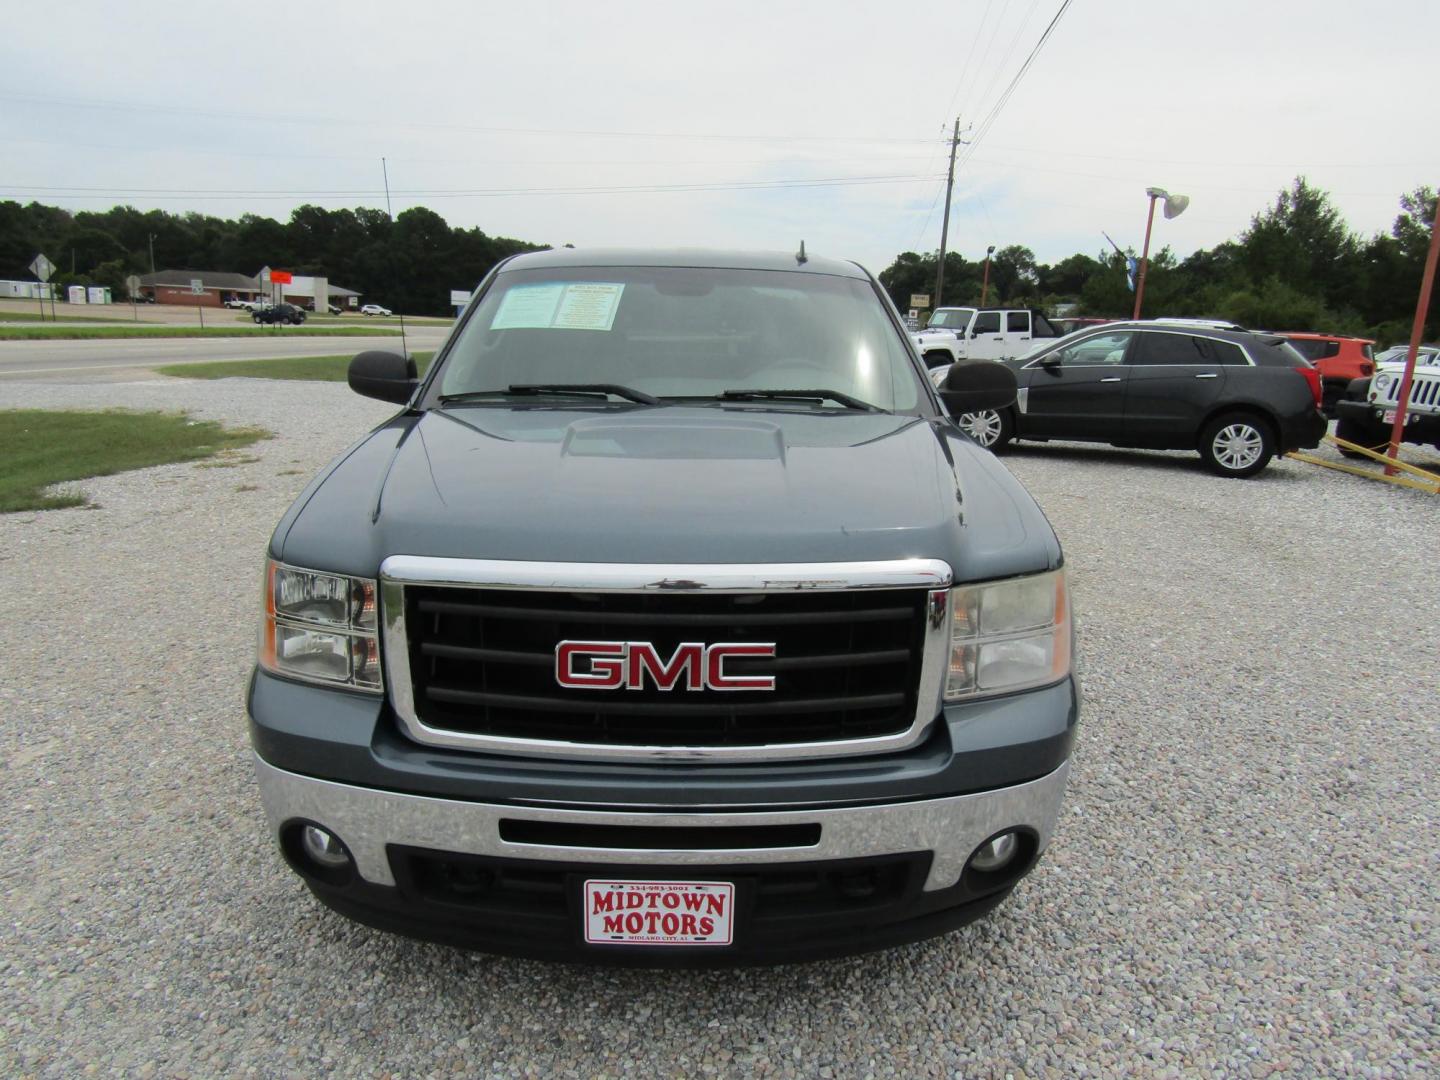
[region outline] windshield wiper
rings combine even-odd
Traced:
[[[731,389],[717,395],[719,399],[730,401],[762,400],[833,401],[848,409],[870,412],[884,411],[874,405],[838,391],[826,389]]]
[[[619,397],[638,404],[651,405],[660,405],[659,399],[647,393],[617,384],[603,383],[584,384],[514,384],[502,390],[498,389],[465,392],[440,396],[439,400],[443,403],[498,397],[515,396],[527,397],[552,396],[595,398]]]

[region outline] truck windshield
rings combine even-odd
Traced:
[[[920,406],[921,390],[905,345],[868,281],[820,274],[757,270],[628,266],[551,268],[502,272],[469,315],[438,376],[438,395],[453,400],[481,401],[491,394],[501,397],[512,386],[614,385],[657,398],[723,399],[726,392],[821,390],[888,411],[913,411]],[[757,393],[728,399],[748,407],[846,409],[839,399]]]
[[[975,309],[964,308],[944,309],[936,311],[927,324],[929,328],[956,329],[963,329],[968,326],[971,317],[975,314]]]

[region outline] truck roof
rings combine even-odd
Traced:
[[[854,262],[807,255],[805,263],[798,262],[795,253],[722,249],[676,249],[558,248],[539,252],[521,254],[504,263],[500,272],[522,269],[537,269],[557,267],[646,266],[767,270],[827,275],[869,280],[867,272]]]

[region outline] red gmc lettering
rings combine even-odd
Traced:
[[[706,647],[706,682],[709,688],[716,690],[775,690],[775,676],[726,676],[723,664],[728,657],[775,657],[775,647],[773,643],[769,644],[719,643]]]
[[[642,689],[644,685],[644,675],[647,671],[659,690],[673,690],[684,674],[689,691],[698,691],[703,688],[702,665],[704,646],[698,643],[683,643],[678,646],[668,663],[664,663],[651,643],[627,643],[629,650],[629,665],[626,685],[627,689]]]
[[[561,641],[555,648],[555,677],[558,685],[572,689],[607,690],[621,689],[642,690],[649,684],[662,691],[672,691],[682,686],[689,691],[708,689],[723,691],[774,691],[774,675],[743,675],[726,673],[726,661],[732,658],[773,658],[776,654],[774,643],[681,643],[666,660],[650,642]]]
[[[563,686],[593,689],[615,689],[623,685],[625,676],[625,644],[620,642],[581,642],[565,641],[556,646],[556,680]],[[575,671],[576,657],[589,657],[589,671]]]

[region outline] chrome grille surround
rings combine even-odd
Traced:
[[[487,753],[594,760],[668,760],[719,762],[828,758],[897,751],[920,742],[940,713],[950,641],[949,599],[952,571],[946,563],[928,558],[846,563],[716,564],[667,564],[550,563],[393,555],[383,561],[380,575],[382,646],[390,702],[405,733],[419,743]],[[732,594],[854,590],[926,590],[921,666],[913,720],[906,730],[881,736],[818,742],[720,746],[622,745],[489,735],[430,726],[418,714],[410,668],[405,596],[406,586],[659,594]]]

